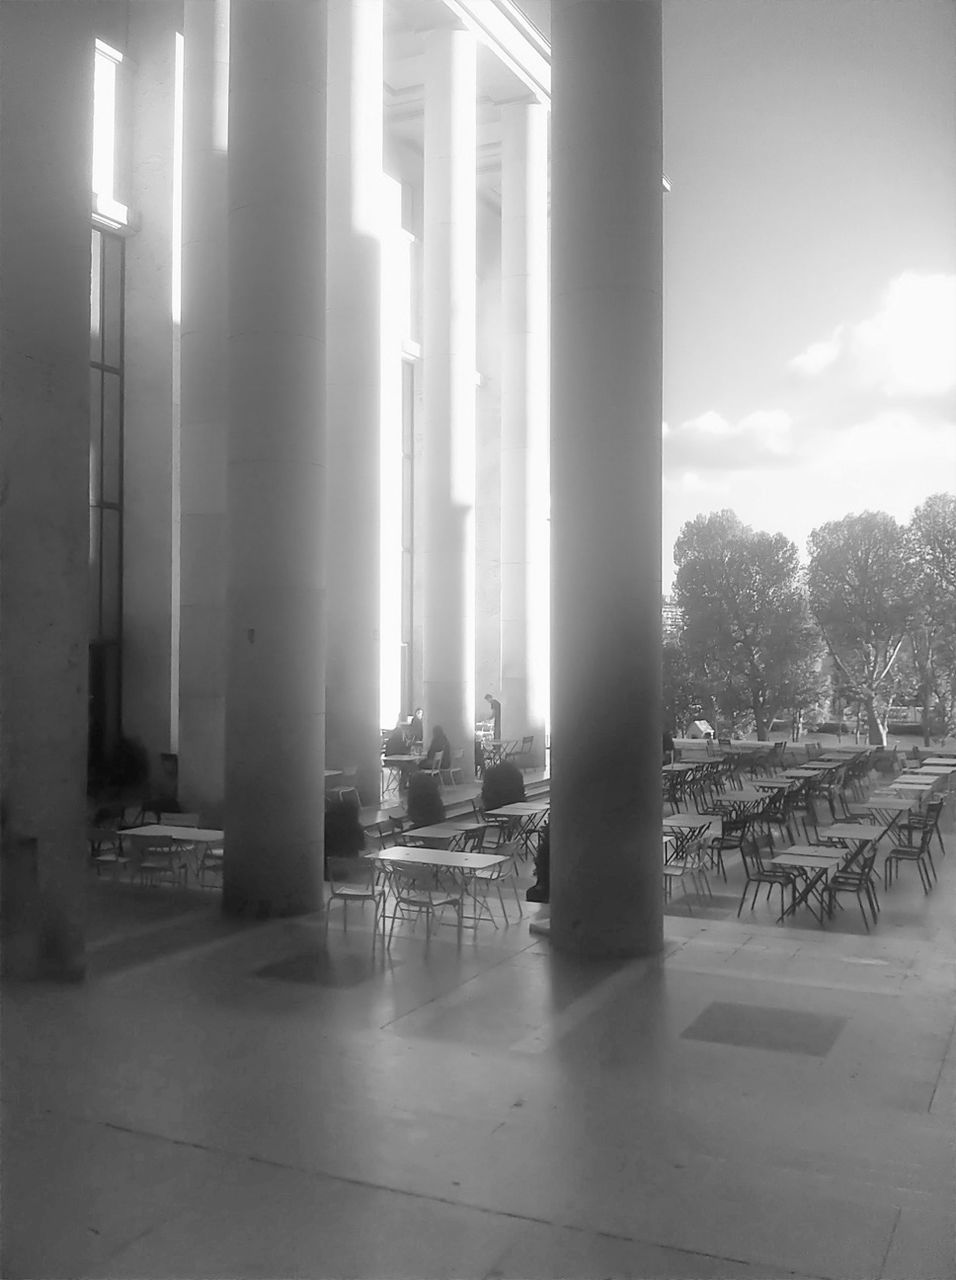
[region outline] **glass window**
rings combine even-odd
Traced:
[[[102,526],[102,581],[101,636],[112,639],[120,639],[121,558],[120,531],[120,511],[110,508],[102,508],[101,514]]]
[[[114,368],[119,368],[122,356],[123,284],[123,241],[118,235],[103,236],[103,291],[102,312],[103,334],[103,363]]]
[[[119,504],[121,500],[122,454],[121,412],[122,404],[120,375],[108,372],[103,373],[102,498],[103,503]]]
[[[96,638],[100,632],[100,508],[91,506],[89,514],[89,593],[88,598],[89,620],[89,630],[91,639]]]
[[[90,361],[101,362],[102,358],[101,284],[101,254],[102,238],[100,232],[94,229],[92,233],[91,246],[90,328],[91,338]]]
[[[101,470],[102,415],[102,375],[100,369],[90,368],[90,451],[89,474],[89,505],[96,505],[101,501],[102,495]]]

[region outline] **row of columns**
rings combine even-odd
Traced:
[[[364,316],[374,297],[375,261],[357,216],[365,196],[355,160],[326,155],[326,108],[375,132],[361,91],[345,104],[326,74],[326,33],[353,45],[337,90],[361,85],[367,2],[325,5],[278,0],[229,6],[228,172],[224,184],[215,102],[195,103],[194,193],[186,192],[186,299],[183,350],[209,354],[192,383],[184,367],[182,465],[225,469],[225,487],[184,497],[183,652],[183,758],[185,769],[216,741],[219,689],[224,688],[225,908],[265,915],[310,910],[320,905],[327,661],[342,689],[368,680],[377,596],[355,580],[376,559],[377,530],[364,531],[377,483],[350,510],[376,443],[372,361],[354,358],[353,346],[375,341]],[[551,557],[553,936],[567,949],[632,954],[660,946],[660,496],[661,164],[660,1],[555,0],[553,31]],[[425,146],[426,705],[452,738],[470,744],[473,728],[473,602],[475,49],[469,34],[448,28],[428,35]],[[527,301],[543,262],[540,183],[506,208],[503,297],[506,333],[504,440],[509,484],[517,494],[533,492],[543,454],[545,419],[521,411],[545,358],[546,316]],[[87,144],[71,122],[89,117],[90,85],[78,74],[81,21],[73,18],[44,49],[64,109],[50,123],[59,187],[48,195],[62,218],[34,221],[35,244],[55,243],[85,292],[89,278]],[[64,725],[59,777],[71,774],[41,849],[51,921],[75,875],[83,748],[78,721],[39,702],[41,721]],[[519,668],[529,633],[515,602],[540,573],[542,508],[528,501],[525,516],[502,534],[509,577],[503,647],[515,704],[539,705],[533,683]],[[67,615],[53,626],[71,676],[55,686],[69,707],[86,695],[77,655],[85,656],[85,540],[60,503],[45,568],[64,577]],[[29,397],[51,403],[49,430],[66,432],[75,445],[52,470],[85,522],[87,410],[84,392],[67,379],[34,387]],[[37,349],[68,348],[85,373],[86,308],[48,304],[14,280],[3,300],[28,319],[23,341]],[[223,9],[187,0],[187,24],[206,60],[206,77],[224,71]],[[544,136],[543,114],[529,107],[505,113],[506,157],[532,165]],[[326,268],[326,211],[330,240],[355,269],[361,301],[333,339],[324,300],[339,310],[346,272]],[[26,66],[45,37],[40,11],[89,14],[88,5],[22,6],[12,48]],[[43,762],[44,804],[32,794],[25,770],[15,771],[11,809],[18,821],[51,808],[48,760]],[[227,249],[192,295],[189,278],[224,241],[210,219],[226,198]],[[226,582],[225,600],[188,581],[190,553]],[[22,485],[56,501],[37,459],[23,442]],[[1,186],[18,234],[36,212],[13,202],[17,172],[4,172]],[[224,682],[203,684],[200,645],[215,667],[220,625]],[[327,478],[331,459],[358,478],[332,499]],[[23,665],[27,695],[50,670],[37,654]],[[36,737],[21,714],[13,722],[37,765]],[[68,915],[52,930],[65,952],[77,918]],[[370,445],[359,460],[341,437],[354,430]],[[327,339],[343,357],[326,387]],[[32,99],[21,75],[12,89],[20,113]],[[216,336],[226,293],[228,339]],[[4,669],[4,704],[19,706]],[[210,196],[209,224],[202,222],[199,191]],[[340,749],[362,751],[343,729]],[[346,528],[324,518],[333,503]],[[338,184],[329,204],[326,173]]]

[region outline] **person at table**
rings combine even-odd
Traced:
[[[423,740],[423,719],[424,715],[423,708],[417,707],[414,712],[413,716],[407,730],[407,740],[409,745],[414,749],[416,744],[421,744]]]
[[[386,741],[384,753],[386,757],[408,754],[408,739],[406,735],[406,727],[400,719]]]
[[[489,703],[490,711],[493,724],[492,736],[493,740],[500,741],[501,737],[501,703],[491,693],[485,694],[485,701]]]
[[[422,763],[422,768],[430,760],[438,756],[438,768],[447,769],[451,767],[451,745],[442,726],[435,724],[430,741]]]

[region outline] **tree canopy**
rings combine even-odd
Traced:
[[[684,525],[675,545],[675,598],[683,612],[684,624],[681,639],[689,663],[700,674],[702,699],[709,699],[729,719],[744,710],[752,713],[758,737],[765,740],[775,717],[783,711],[798,711],[818,696],[820,644],[808,607],[796,546],[781,534],[770,534],[745,527],[733,512],[726,510],[699,517]]]
[[[808,577],[810,604],[840,677],[840,684],[861,704],[866,713],[871,743],[885,744],[887,713],[902,672],[901,654],[913,612],[914,586],[908,563],[906,533],[893,517],[883,512],[864,512],[822,525],[811,533],[808,542],[810,554]]]
[[[956,496],[940,493],[931,496],[915,510],[906,532],[906,558],[913,589],[913,604],[909,630],[909,651],[923,713],[924,739],[928,742],[932,731],[939,733],[956,730]]]

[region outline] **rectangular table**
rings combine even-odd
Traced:
[[[825,881],[831,871],[840,867],[847,860],[848,851],[844,849],[829,851],[823,846],[793,846],[775,855],[769,862],[770,866],[783,866],[803,871],[806,883],[777,919],[779,923],[789,915],[794,915],[799,906],[806,905],[822,926],[825,918],[822,893],[819,888],[821,881]],[[820,901],[820,914],[818,915],[810,900],[812,894]]]
[[[423,756],[412,754],[396,754],[383,757],[383,766],[390,771],[391,775],[384,790],[384,794],[391,794],[396,785],[399,792],[403,791],[407,786],[409,775],[418,769],[423,760]]]
[[[430,847],[441,848],[447,848],[451,841],[470,832],[475,832],[486,829],[491,824],[475,821],[468,822],[456,822],[448,821],[408,830],[401,835],[414,840],[422,839],[428,842]],[[394,847],[415,847],[399,845]]]
[[[511,817],[526,816],[548,812],[550,808],[550,800],[540,802],[530,801],[513,802],[495,809],[486,811],[486,817]]]
[[[882,838],[887,832],[888,826],[871,823],[836,823],[820,829],[820,834],[827,838],[831,837],[842,840],[854,840],[865,842]]]
[[[167,837],[177,842],[186,843],[218,844],[224,841],[224,831],[216,829],[209,829],[176,825],[158,824],[149,824],[138,827],[121,829],[118,834],[122,836]]]
[[[122,829],[118,833],[121,839],[126,836],[150,838],[167,838],[184,847],[183,853],[193,853],[193,874],[198,878],[202,859],[211,846],[223,845],[224,837],[224,830],[192,827],[170,824],[147,824],[139,827]]]
[[[451,871],[475,905],[471,919],[472,927],[476,928],[482,913],[481,904],[474,889],[474,872],[481,870],[488,870],[507,862],[510,855],[494,854],[480,854],[436,849],[395,846],[383,851],[363,855],[381,864],[387,875],[390,868],[405,866],[418,866]],[[485,903],[485,909],[490,915],[490,909]]]

